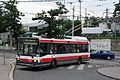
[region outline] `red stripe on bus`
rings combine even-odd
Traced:
[[[57,61],[68,60],[78,59],[80,56],[68,56],[66,57],[57,57],[56,59]],[[44,63],[45,62],[50,62],[54,59],[50,58],[44,58],[39,61]],[[83,59],[87,59],[88,57],[88,55],[83,55],[81,56]]]
[[[52,60],[52,58],[43,58],[39,61],[42,62],[51,62]]]
[[[73,41],[69,41],[70,44],[88,44],[88,42],[81,42]]]
[[[52,40],[53,43],[68,43],[68,41],[62,40]]]
[[[39,42],[52,42],[52,40],[39,40]]]
[[[26,59],[20,58],[18,59],[22,62],[32,62],[32,60],[30,59]]]
[[[60,57],[56,58],[57,61],[66,60],[70,60],[79,58],[79,56],[69,56],[65,57]]]
[[[69,41],[65,40],[39,40],[39,42],[46,43],[62,43],[75,44],[90,44],[87,42],[81,42],[75,41],[71,41],[67,40]]]
[[[88,58],[88,55],[82,55],[81,57],[84,59]]]

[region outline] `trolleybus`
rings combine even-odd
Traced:
[[[73,61],[79,64],[82,63],[82,62],[90,59],[90,53],[89,42],[87,38],[85,37],[75,37],[71,39],[49,39],[43,38],[25,37],[21,37],[20,39],[19,37],[18,45],[18,49],[16,57],[16,63],[17,65],[32,66],[38,66],[46,64],[49,64],[51,68],[52,67],[56,67],[59,63],[63,63],[68,61],[69,62],[73,62]]]

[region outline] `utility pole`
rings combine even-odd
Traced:
[[[85,8],[85,17],[87,17],[87,8]]]
[[[74,10],[75,10],[73,5],[73,16],[72,27],[72,38],[74,35]]]
[[[106,19],[108,19],[108,10],[110,9],[106,8]]]
[[[81,2],[83,1],[79,0],[80,10],[80,22],[81,20]]]

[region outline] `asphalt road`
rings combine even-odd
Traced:
[[[16,66],[15,74],[14,76],[15,80],[115,80],[101,75],[98,72],[97,74],[97,69],[101,68],[102,67],[120,66],[120,64],[116,62],[107,60],[96,60],[94,59],[80,65],[70,64],[64,65],[60,65],[59,67],[52,69],[48,68],[50,67],[45,67],[33,68],[22,66]]]

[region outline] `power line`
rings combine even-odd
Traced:
[[[65,0],[34,0],[30,1],[16,1],[19,2],[54,2],[63,1]]]
[[[65,2],[65,0],[16,0],[16,2]],[[5,0],[1,0],[0,2],[3,1]],[[4,1],[6,2],[10,1],[8,0],[9,1]]]

